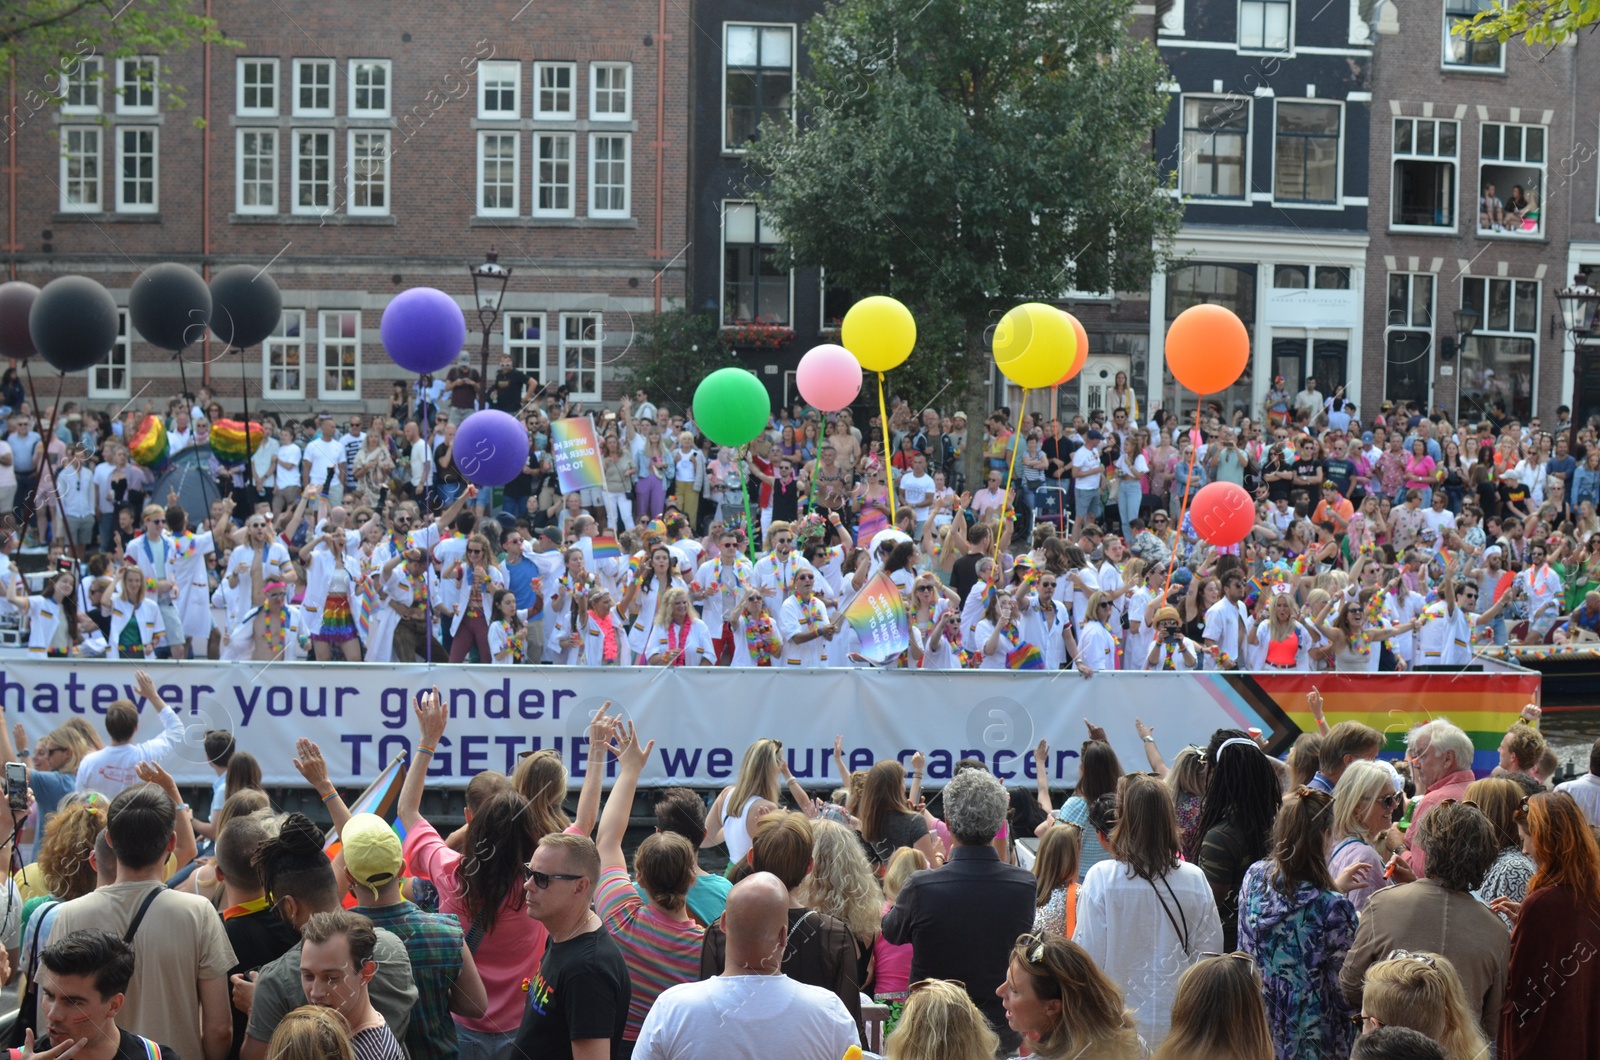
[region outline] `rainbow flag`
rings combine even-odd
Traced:
[[[1044,662],[1041,649],[1032,643],[1024,642],[1015,649],[1006,652],[1006,665],[1009,670],[1044,670]]]
[[[145,468],[154,469],[165,463],[169,455],[170,443],[164,424],[158,416],[149,414],[141,421],[128,445],[130,458],[137,464]]]
[[[213,452],[222,464],[241,464],[247,459],[249,454],[260,448],[263,438],[263,427],[255,421],[248,424],[248,443],[246,436],[246,424],[234,420],[220,419],[211,425],[209,442]]]
[[[577,492],[585,488],[601,488],[605,485],[604,473],[600,457],[601,449],[592,418],[587,416],[561,419],[550,423],[552,461],[563,493]]]
[[[620,559],[622,555],[621,547],[617,539],[611,535],[595,535],[591,540],[591,546],[592,554],[595,560],[608,559]]]
[[[910,643],[907,608],[898,586],[887,573],[881,572],[873,577],[844,611],[844,618],[856,633],[861,643],[861,653],[873,662],[883,663],[908,648]]]

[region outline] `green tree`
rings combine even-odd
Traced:
[[[1600,0],[1518,0],[1507,5],[1495,0],[1490,9],[1482,12],[1469,21],[1462,21],[1452,27],[1453,34],[1475,40],[1497,40],[1503,44],[1516,37],[1522,37],[1527,44],[1553,47],[1576,36],[1579,30],[1600,20]]]
[[[751,147],[750,162],[767,183],[756,197],[785,239],[794,264],[827,267],[828,282],[859,293],[887,293],[902,299],[919,316],[947,316],[960,322],[958,349],[919,347],[912,359],[926,359],[980,418],[991,364],[987,332],[1005,310],[1024,300],[1054,299],[1069,290],[1144,290],[1152,271],[1167,258],[1182,208],[1166,190],[1148,138],[1169,107],[1165,68],[1150,43],[1129,36],[1130,0],[836,0],[807,24],[803,37],[812,68],[797,90],[798,123],[767,122]],[[968,445],[968,478],[975,481],[977,445]]]
[[[83,57],[94,54],[109,59],[139,55],[167,56],[197,44],[210,43],[239,48],[243,45],[222,35],[216,20],[198,12],[199,5],[192,0],[6,0],[0,7],[0,66],[18,76],[19,113],[12,115],[6,129],[9,135],[27,112],[60,103],[58,73],[74,73]],[[165,63],[160,66],[155,79],[167,107],[182,106],[186,86],[167,80]],[[107,62],[99,72],[103,82],[114,73]]]
[[[687,412],[698,384],[712,371],[737,363],[721,340],[718,322],[713,313],[676,309],[653,315],[641,323],[631,350],[619,360],[628,368],[627,384],[630,393],[637,388],[645,389],[653,403],[681,413]]]

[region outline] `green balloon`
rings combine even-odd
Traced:
[[[754,374],[741,368],[729,367],[715,371],[701,382],[695,392],[692,411],[694,423],[708,437],[719,445],[734,447],[748,444],[767,429],[771,412],[770,398],[765,386]]]

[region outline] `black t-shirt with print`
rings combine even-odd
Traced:
[[[623,1040],[631,996],[631,980],[621,952],[605,926],[567,941],[548,945],[536,976],[529,982],[527,1003],[512,1053],[516,1060],[572,1060],[571,1041],[609,1037],[611,1060],[623,1060],[630,1052]]]

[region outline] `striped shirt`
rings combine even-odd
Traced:
[[[633,985],[624,1040],[636,1042],[643,1020],[658,996],[668,987],[700,979],[700,962],[705,929],[697,923],[672,921],[641,900],[625,870],[611,867],[602,873],[595,897],[594,909],[603,918],[623,956]]]
[[[353,911],[368,917],[378,927],[386,928],[402,941],[410,958],[412,975],[418,989],[418,999],[404,1033],[406,1050],[412,1058],[455,1056],[458,1050],[456,1024],[449,1011],[451,991],[462,971],[463,932],[456,917],[424,912],[408,900],[396,904],[378,907],[357,906]]]
[[[405,1056],[387,1024],[367,1028],[352,1035],[350,1040],[355,1060],[405,1060]],[[439,1056],[448,1054],[427,1054]]]

